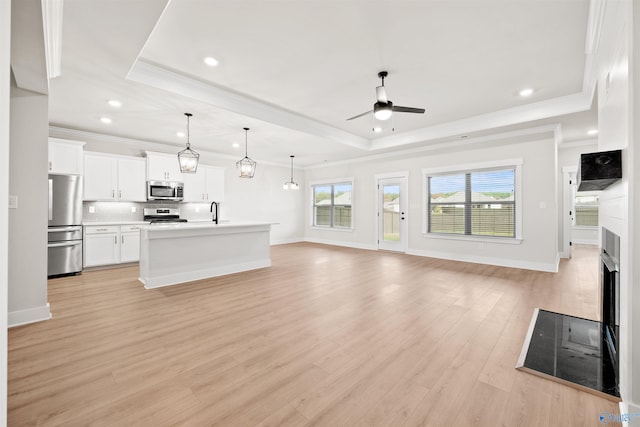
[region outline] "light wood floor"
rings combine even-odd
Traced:
[[[535,306],[597,320],[597,249],[576,246],[573,260],[562,262],[559,274],[469,264],[396,254],[303,243],[272,247],[272,268],[148,291],[137,280],[137,266],[89,272],[48,282],[52,320],[9,330],[9,425],[135,425],[346,426],[403,425],[464,426],[598,426],[600,412],[618,413],[617,404],[514,369]]]

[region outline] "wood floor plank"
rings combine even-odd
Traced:
[[[535,307],[598,320],[598,248],[575,246],[572,260],[563,260],[557,274],[307,243],[272,246],[272,267],[148,291],[139,283],[137,266],[94,271],[49,281],[49,300],[54,317],[48,321],[9,329],[8,363],[8,424],[19,426],[129,425],[170,426],[176,425],[271,426],[399,426],[404,425],[459,426],[571,426],[596,425],[600,412],[618,413],[615,403],[514,369]]]

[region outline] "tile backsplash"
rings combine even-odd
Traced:
[[[208,203],[189,203],[158,202],[83,202],[83,222],[106,222],[143,221],[143,208],[169,208],[180,209],[180,217],[189,220],[206,220],[211,219],[210,206]]]

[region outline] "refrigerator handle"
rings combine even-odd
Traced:
[[[48,201],[48,219],[50,222],[53,218],[52,219],[53,213],[53,181],[52,179],[48,179],[48,190],[49,194]]]

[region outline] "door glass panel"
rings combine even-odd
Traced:
[[[389,184],[387,185],[383,185],[383,240],[388,241],[400,241],[400,184]]]

